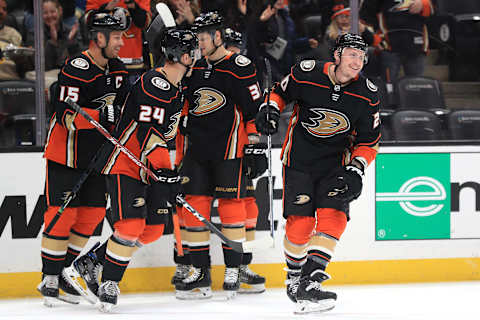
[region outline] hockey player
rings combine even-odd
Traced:
[[[255,191],[252,179],[261,175],[266,169],[267,163],[265,153],[265,144],[259,144],[259,136],[257,132],[252,132],[251,127],[246,127],[244,133],[248,137],[249,145],[247,145],[248,161],[243,162],[244,172],[249,171],[247,179],[246,196],[243,200],[246,212],[246,219],[245,223],[246,233],[246,240],[250,241],[255,239],[255,233],[258,214],[258,208],[255,197]],[[252,271],[249,266],[252,260],[252,253],[243,253],[242,263],[239,268],[239,275],[241,286],[239,290],[240,293],[261,293],[265,291],[265,278]],[[183,280],[190,274],[191,266],[188,243],[185,239],[185,226],[182,212],[180,209],[179,214],[179,219],[182,231],[182,235],[184,256],[179,256],[176,247],[176,243],[174,246],[174,261],[176,264],[176,271],[170,283],[174,284]],[[227,50],[239,54],[242,43],[242,34],[226,27],[224,35],[224,42]],[[180,166],[185,150],[185,138],[180,132],[177,136],[176,157],[175,161],[176,166]],[[186,130],[187,121],[179,128]],[[257,155],[254,151],[260,151]]]
[[[253,121],[257,112],[262,96],[254,67],[250,60],[244,56],[227,51],[223,43],[223,18],[213,11],[197,17],[193,25],[199,39],[199,45],[203,59],[198,62],[186,82],[186,114],[188,115],[187,134],[188,143],[181,167],[181,174],[186,182],[183,186],[186,196],[186,200],[204,216],[210,218],[211,203],[214,198],[218,198],[218,210],[222,225],[222,231],[229,239],[240,241],[245,239],[245,228],[246,212],[243,200],[245,196],[246,180],[242,168],[243,146],[248,143],[247,132],[256,132]],[[186,225],[186,238],[188,242],[191,262],[193,266],[191,274],[184,280],[175,284],[177,298],[186,299],[207,298],[211,297],[211,286],[209,245],[210,233],[207,228],[184,209],[183,217]],[[242,261],[242,254],[235,252],[223,243],[224,260],[226,267],[223,288],[229,297],[233,297],[240,287],[239,270]]]
[[[144,73],[130,91],[123,108],[119,124],[115,132],[117,139],[156,173],[160,181],[156,182],[150,178],[124,154],[112,146],[101,172],[107,175],[107,188],[110,195],[112,207],[111,216],[114,226],[114,232],[107,242],[94,251],[79,258],[74,265],[76,269],[88,284],[89,289],[98,295],[100,311],[107,312],[116,304],[120,292],[118,284],[122,279],[133,253],[137,248],[161,238],[169,212],[175,208],[175,199],[180,189],[180,178],[176,171],[172,170],[167,143],[175,137],[182,107],[181,81],[188,68],[193,64],[195,51],[198,45],[197,37],[191,31],[168,29],[162,37],[161,46],[166,58],[165,66]],[[103,264],[102,281],[96,293],[99,266]]]
[[[55,100],[55,113],[51,119],[44,156],[47,160],[45,189],[48,207],[44,215],[45,229],[50,224],[71,189],[77,182],[97,151],[106,140],[96,129],[80,116],[64,102],[67,97],[76,102],[104,126],[111,127],[118,118],[122,96],[119,92],[125,91],[127,72],[123,64],[117,57],[119,51],[123,44],[122,32],[128,28],[130,21],[121,8],[112,12],[96,12],[91,15],[87,25],[89,29],[91,40],[88,50],[67,60],[58,77],[58,90]],[[63,269],[69,266],[78,255],[99,223],[105,217],[106,196],[105,177],[92,173],[88,178],[74,200],[68,206],[48,233],[43,232],[41,246],[42,272],[42,281],[37,288],[44,297],[44,304],[51,307],[55,299],[59,298],[78,304],[79,297],[75,290],[69,286]],[[67,295],[59,296],[59,286]]]
[[[278,84],[274,86],[269,105],[262,104],[256,119],[256,127],[261,133],[274,134],[278,127],[279,114],[287,102],[295,101],[295,105],[281,153],[281,159],[283,164],[284,194],[283,198],[284,216],[287,220],[284,246],[287,268],[287,294],[292,301],[297,302],[297,313],[328,310],[333,308],[337,297],[335,293],[323,290],[320,284],[331,277],[324,271],[333,256],[336,245],[345,229],[349,215],[349,203],[360,196],[364,173],[367,167],[376,157],[380,135],[379,100],[376,85],[359,74],[364,65],[367,45],[360,35],[346,34],[338,38],[333,53],[335,63],[324,63],[313,60],[305,60],[293,67],[291,72]]]

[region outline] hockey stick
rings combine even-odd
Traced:
[[[269,211],[270,227],[270,231],[272,239],[274,239],[274,228],[273,205],[273,189],[272,166],[272,140],[270,132],[267,137],[268,159],[268,181],[269,203]],[[264,58],[266,69],[267,77],[266,81],[267,97],[267,107],[269,108],[272,83],[272,75],[270,61],[266,58]],[[269,114],[267,111],[267,124],[269,121]]]
[[[164,24],[166,28],[175,27],[176,23],[174,18],[170,10],[166,4],[161,2],[156,4],[156,9]]]
[[[179,194],[176,199],[178,203],[182,205],[193,215],[200,221],[203,223],[225,243],[235,251],[242,253],[247,253],[255,251],[272,247],[273,243],[273,238],[267,237],[260,239],[242,242],[234,241],[229,239],[218,229],[208,220],[204,217],[195,209],[182,197]]]
[[[70,203],[76,196],[78,192],[81,188],[83,184],[88,178],[94,169],[106,143],[104,143],[99,149],[90,162],[86,170],[82,174],[78,181],[72,189],[66,196],[62,205],[57,212],[44,231],[44,234],[48,234],[55,225],[59,219],[66,208]]]
[[[230,247],[234,250],[242,253],[247,252],[252,252],[253,250],[271,247],[272,239],[268,238],[243,242],[239,242],[231,240],[224,236],[220,230],[216,228],[213,224],[204,217],[190,205],[182,197],[178,195],[176,199],[182,204],[200,221],[205,224],[207,228],[218,236]],[[115,138],[102,126],[86,112],[76,103],[68,97],[65,101],[68,104],[79,113],[103,135],[131,160],[138,166],[144,170],[150,177],[156,181],[159,181],[158,177],[142,162],[127,148],[123,145]],[[181,241],[178,237],[177,241],[181,246]]]

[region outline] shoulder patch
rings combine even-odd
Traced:
[[[366,80],[366,84],[368,88],[369,89],[373,92],[377,92],[378,91],[378,87],[371,81],[367,78]]]
[[[89,64],[88,61],[83,58],[74,58],[70,63],[72,66],[83,70],[87,70],[89,68]]]
[[[305,72],[308,72],[314,69],[315,65],[315,60],[303,60],[302,62],[301,60],[300,66],[301,70]]]
[[[249,65],[251,62],[252,61],[248,58],[242,55],[238,55],[235,59],[235,63],[239,66],[241,67]]]
[[[152,84],[156,87],[162,90],[168,91],[170,88],[170,84],[164,79],[160,77],[153,77],[151,80]]]

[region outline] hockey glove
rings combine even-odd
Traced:
[[[115,126],[119,119],[121,113],[120,106],[110,105],[112,104],[107,104],[101,109],[100,110],[99,119],[100,124],[105,127],[108,128],[112,126]]]
[[[336,174],[331,177],[326,183],[329,187],[327,194],[327,197],[344,201],[350,202],[356,199],[360,196],[362,190],[363,184],[362,179],[365,171],[356,166],[352,165],[347,165],[341,170]]]
[[[244,146],[244,150],[243,167],[245,171],[247,178],[253,179],[263,174],[267,169],[268,164],[266,155],[267,147],[266,143],[259,143],[255,144],[247,144]]]
[[[175,170],[167,169],[158,169],[156,172],[156,176],[160,179],[156,183],[164,190],[164,194],[158,196],[165,198],[168,202],[168,205],[172,206],[172,211],[175,211],[176,203],[176,196],[182,193],[181,184],[181,178]]]
[[[255,123],[257,131],[263,134],[268,134],[266,135],[274,134],[278,131],[278,127],[280,114],[278,107],[272,104],[268,105],[264,102],[260,107],[258,112],[256,116]]]

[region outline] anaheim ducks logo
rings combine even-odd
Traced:
[[[316,137],[325,138],[348,131],[350,128],[350,123],[347,116],[340,112],[332,110],[321,108],[314,108],[310,110],[319,116],[317,117],[310,117],[310,123],[302,122],[302,126],[312,135]]]
[[[308,195],[304,194],[300,194],[296,196],[296,202],[295,200],[294,204],[301,205],[305,204],[309,202],[310,202],[310,197]]]
[[[99,103],[101,105],[96,109],[100,109],[107,105],[113,105],[116,95],[115,93],[108,93],[103,96],[95,99],[91,101]]]
[[[196,98],[194,102],[196,106],[189,112],[194,115],[199,116],[205,115],[216,111],[223,107],[226,103],[226,99],[224,95],[219,91],[215,89],[211,88],[205,88],[203,87],[198,89],[193,93]]]
[[[166,140],[170,140],[174,138],[176,135],[180,117],[181,113],[182,112],[178,112],[178,113],[172,115],[170,118],[171,123],[169,124],[168,129],[169,129],[165,134],[164,136]]]
[[[414,0],[396,0],[394,1],[398,3],[388,10],[391,12],[396,12],[407,11],[409,10],[411,5],[413,4]]]

